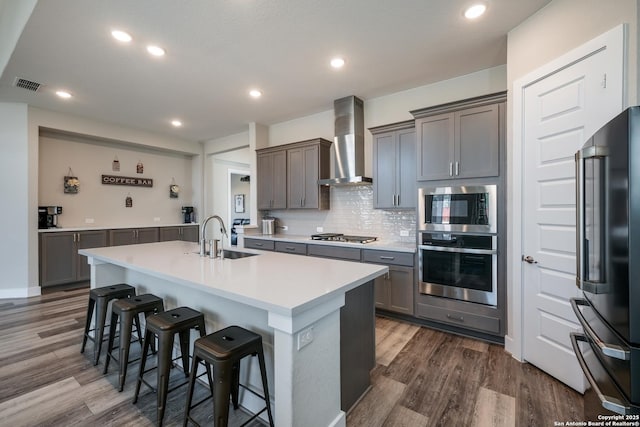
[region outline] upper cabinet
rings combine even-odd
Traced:
[[[330,173],[330,150],[331,142],[323,139],[316,139],[296,144],[294,148],[287,148],[287,205],[289,209],[295,208],[308,209],[328,209],[330,202],[330,187],[318,185],[318,180],[328,178]]]
[[[500,150],[503,145],[505,119],[504,121],[506,93],[505,92],[410,112],[415,116],[416,135],[418,143],[417,156],[417,180],[421,181],[496,177],[500,175]]]
[[[258,204],[258,210],[293,209],[329,209],[330,198],[329,187],[318,185],[318,180],[328,178],[330,174],[330,141],[318,138],[310,140],[257,150]]]
[[[369,129],[373,136],[373,174],[374,208],[390,209],[394,208],[401,209],[411,209],[416,207],[416,135],[413,120]]]
[[[287,163],[287,158],[286,151],[275,147],[259,150],[257,150],[257,206],[259,210],[280,209],[286,209]]]

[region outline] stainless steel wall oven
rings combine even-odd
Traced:
[[[493,235],[476,235],[460,233],[421,232],[419,248],[419,287],[420,293],[496,306],[497,301],[497,237]]]
[[[419,267],[419,293],[496,306],[497,304],[497,185],[472,185],[468,186],[424,187],[418,189]]]

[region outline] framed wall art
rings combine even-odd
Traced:
[[[245,211],[245,195],[243,194],[238,194],[234,196],[235,200],[235,213],[244,213]]]

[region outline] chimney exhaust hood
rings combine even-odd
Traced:
[[[349,96],[334,101],[334,126],[335,134],[333,148],[335,157],[334,164],[334,178],[318,180],[318,184],[331,186],[342,185],[353,185],[372,184],[372,179],[364,176],[364,124],[363,101],[355,96]]]

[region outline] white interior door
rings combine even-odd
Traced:
[[[569,298],[577,296],[579,292],[575,285],[576,264],[575,259],[576,236],[575,227],[575,177],[574,154],[596,130],[621,111],[623,103],[621,58],[611,58],[612,52],[606,49],[600,49],[551,73],[524,88],[522,129],[523,141],[522,217],[523,225],[523,358],[579,391],[585,391],[586,381],[570,345],[569,332],[581,330],[569,304]]]

